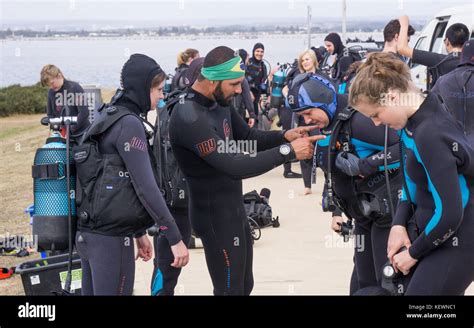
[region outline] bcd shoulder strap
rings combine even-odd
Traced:
[[[125,107],[123,106],[112,105],[104,108],[101,112],[101,114],[97,120],[93,123],[89,129],[85,132],[83,140],[84,141],[94,136],[99,135],[105,132],[117,122],[118,120],[127,115],[133,115],[139,118],[137,115]]]
[[[349,122],[355,112],[356,112],[354,108],[348,106],[342,110],[336,117],[336,121],[334,125],[329,146],[328,160],[332,160],[331,159],[332,154],[336,152],[337,148],[337,142],[339,138],[340,133],[344,130],[346,134],[350,134],[350,126]]]

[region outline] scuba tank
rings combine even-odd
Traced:
[[[74,168],[70,148],[70,126],[77,123],[77,117],[67,116],[56,118],[43,117],[41,124],[49,126],[54,131],[44,146],[38,149],[35,155],[34,164],[32,168],[32,174],[34,181],[34,199],[35,213],[33,217],[33,234],[37,236],[38,244],[38,251],[44,250],[59,251],[68,250],[68,263],[65,283],[61,295],[71,295],[73,256],[73,237],[75,233],[76,219],[75,193],[76,181],[75,172],[70,169]],[[65,127],[65,138],[58,132]],[[70,113],[70,109],[66,106],[66,114]]]
[[[273,108],[278,108],[283,104],[284,100],[284,98],[282,92],[287,75],[287,64],[283,64],[280,68],[273,76],[272,85],[271,99],[270,106]]]
[[[76,217],[75,196],[75,173],[69,169],[69,182],[67,178],[67,164],[72,162],[72,156],[67,161],[67,155],[69,155],[67,139],[63,138],[59,132],[59,124],[46,141],[46,143],[41,148],[37,149],[32,168],[32,175],[34,182],[34,204],[35,212],[33,218],[33,234],[38,237],[38,251],[58,251],[67,250],[69,246],[69,223],[68,218],[70,209],[72,218]],[[46,118],[42,120],[42,124],[49,124],[53,119]],[[69,205],[69,194],[71,201]]]

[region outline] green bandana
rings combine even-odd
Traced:
[[[237,56],[221,64],[215,66],[209,67],[202,67],[201,74],[207,79],[211,81],[218,81],[234,79],[239,78],[245,75],[244,66],[240,56]]]

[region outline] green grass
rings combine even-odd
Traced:
[[[9,128],[2,130],[0,130],[0,141],[1,141],[8,139],[16,137],[14,136],[19,136],[29,131],[31,131],[32,128],[36,130],[38,128],[35,128],[30,125],[26,126],[17,126]]]
[[[0,118],[0,154],[1,158],[0,165],[0,235],[22,235],[29,236],[31,232],[31,227],[29,223],[29,217],[23,212],[26,207],[33,203],[33,181],[31,177],[31,169],[36,149],[43,145],[48,135],[48,129],[40,125],[39,121],[43,114],[36,115],[23,115]],[[20,276],[15,275],[11,278],[0,281],[0,295],[19,295],[24,294]],[[39,253],[34,253],[27,257],[21,258],[9,256],[0,256],[0,267],[11,267],[39,257]]]

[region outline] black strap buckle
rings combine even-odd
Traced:
[[[32,177],[37,178],[42,180],[47,179],[60,180],[66,178],[66,165],[61,162],[51,163],[53,164],[32,165]],[[70,167],[70,175],[75,175],[75,165],[71,164]]]

